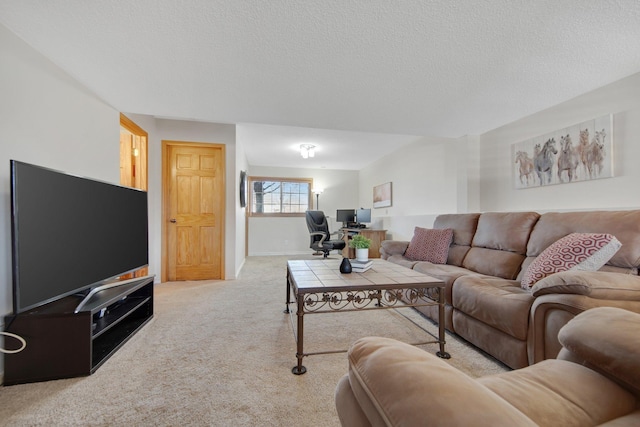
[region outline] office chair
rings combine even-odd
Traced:
[[[330,233],[328,223],[324,214],[323,211],[306,211],[306,220],[310,235],[310,248],[323,252],[325,258],[327,258],[330,251],[333,250],[341,250],[345,248],[346,243],[342,240],[331,240],[331,236],[340,233]]]

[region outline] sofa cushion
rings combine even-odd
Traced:
[[[415,227],[413,237],[405,253],[406,257],[412,260],[422,261],[426,261],[439,264],[446,264],[450,245],[453,237],[453,230],[449,228],[447,229],[428,229],[419,227]]]
[[[383,240],[380,245],[380,254],[382,259],[387,259],[392,256],[397,255],[401,256],[405,253],[408,246],[409,242],[405,241]]]
[[[564,360],[545,360],[529,367],[505,373],[480,378],[478,382],[495,392],[527,416],[539,426],[590,426],[602,424],[634,411],[636,401],[633,395],[602,375],[584,366]],[[604,349],[597,340],[585,339]]]
[[[387,261],[404,266],[405,267],[412,269],[416,263],[420,262],[418,261],[410,260],[403,255],[393,255],[386,258]]]
[[[406,426],[451,424],[456,425],[492,426],[501,425],[534,426],[535,424],[496,394],[436,356],[416,347],[389,338],[367,337],[357,340],[351,347],[348,354],[349,366],[349,380],[351,388],[360,406],[372,425]],[[463,401],[465,410],[460,410]]]
[[[614,273],[599,271],[592,272],[578,271],[568,271],[550,275],[539,281],[531,288],[532,294],[535,297],[548,294],[572,294],[583,295],[598,299],[640,301],[640,279],[637,275]]]
[[[490,212],[481,214],[478,223],[477,229],[473,239],[472,246],[512,252],[523,255],[526,253],[527,243],[532,230],[540,215],[535,212]]]
[[[539,217],[538,213],[530,212],[502,213],[491,212],[481,214],[471,248],[464,258],[462,266],[469,269],[483,274],[500,277],[506,279],[515,279],[520,271],[520,267],[525,257],[527,242],[532,229]]]
[[[457,266],[445,264],[437,264],[426,262],[417,262],[413,267],[414,270],[428,275],[441,280],[445,282],[445,303],[451,305],[451,290],[455,280],[462,276],[471,275],[480,276],[480,274]]]
[[[438,229],[443,229],[450,228],[454,230],[454,234],[453,243],[457,245],[466,246],[470,246],[475,233],[480,215],[479,213],[469,213],[467,214],[442,214],[437,216],[434,222],[433,228]]]
[[[577,232],[584,233],[607,233],[615,236],[622,243],[622,247],[611,259],[608,264],[613,266],[627,268],[637,268],[640,264],[640,210],[631,210],[627,211],[600,211],[578,212],[551,212],[542,214],[535,226],[528,243],[527,252],[527,257],[536,257],[545,249],[557,240],[571,233]]]
[[[602,267],[620,248],[621,244],[613,235],[601,233],[572,233],[555,242],[542,252],[527,268],[521,282],[523,289],[529,289],[533,284],[547,276],[558,272],[572,270],[595,271]]]
[[[468,213],[464,214],[442,214],[437,216],[432,227],[438,229],[443,229],[450,228],[454,230],[452,243],[449,249],[447,264],[461,266],[464,259],[471,246],[472,241],[476,231],[480,213]]]
[[[463,263],[463,267],[475,272],[486,275],[498,277],[504,279],[512,280],[516,278],[521,268],[524,256],[513,252],[484,248],[472,247],[467,254]]]
[[[526,341],[528,330],[530,309],[535,298],[528,292],[520,288],[519,283],[513,280],[509,280],[487,276],[469,275],[460,277],[454,282],[452,289],[452,304],[454,308],[479,321],[503,332],[522,341]]]

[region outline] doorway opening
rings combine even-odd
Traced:
[[[124,186],[135,188],[148,191],[148,133],[123,114],[120,114],[120,184]],[[120,277],[124,279],[136,277],[142,277],[148,275],[148,266],[131,273]]]

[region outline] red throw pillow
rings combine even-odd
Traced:
[[[412,239],[404,255],[411,260],[422,261],[426,261],[438,264],[445,264],[447,260],[449,249],[453,236],[453,229],[428,229],[415,227],[414,234]]]
[[[621,247],[621,243],[612,235],[600,233],[572,233],[556,241],[542,252],[528,267],[521,281],[522,288],[527,290],[538,281],[554,273],[571,270],[596,271],[606,264]]]

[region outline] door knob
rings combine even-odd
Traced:
[[[170,219],[171,224],[172,223],[176,223],[177,222],[175,218],[171,218],[173,219]]]

